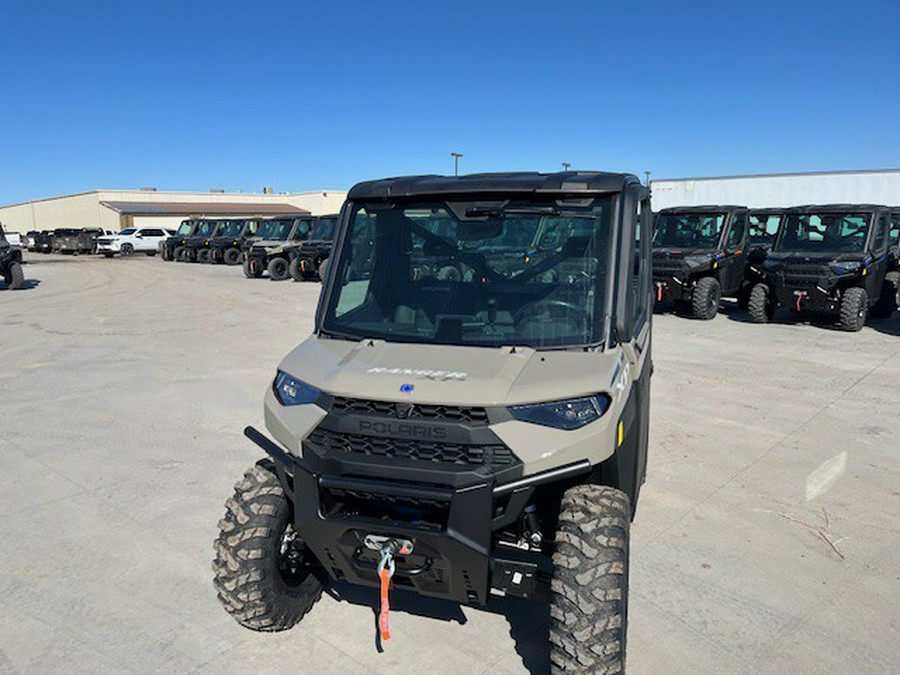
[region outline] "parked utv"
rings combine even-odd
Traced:
[[[24,283],[24,276],[22,268],[22,254],[21,249],[10,244],[5,235],[2,225],[0,225],[0,272],[4,279],[6,288],[12,290],[20,289]]]
[[[285,357],[265,398],[266,427],[275,440],[248,426],[244,433],[270,456],[250,468],[227,503],[215,549],[215,583],[224,608],[247,628],[264,631],[286,630],[298,622],[316,601],[327,578],[381,590],[381,640],[388,639],[387,613],[391,586],[467,604],[484,605],[492,593],[550,601],[551,658],[555,672],[621,673],[625,662],[630,524],[645,475],[649,417],[652,294],[649,191],[633,175],[571,172],[406,177],[360,183],[349,192],[317,311],[315,333]],[[416,275],[415,261],[452,261],[465,269],[462,279]],[[537,229],[550,224],[562,233],[552,247],[529,251]],[[520,241],[516,265],[494,252],[499,242],[507,249]],[[579,274],[546,273],[578,268]]]
[[[746,278],[748,254],[748,208],[741,206],[692,206],[662,209],[657,215],[653,240],[653,274],[658,302],[668,299],[688,305],[694,318],[706,320],[712,319],[717,315],[722,295],[741,298],[742,292],[748,292]]]
[[[255,237],[258,225],[258,220],[238,220],[228,220],[221,230],[216,233],[215,237],[209,240],[209,253],[208,262],[217,263],[224,263],[228,265],[237,265],[242,263],[242,250],[246,242]]]
[[[200,221],[188,219],[182,221],[173,236],[169,237],[160,243],[159,248],[160,255],[162,260],[167,261],[175,260],[175,252],[178,247],[183,246],[185,240],[195,232],[199,225]]]
[[[297,281],[316,279],[322,280],[325,276],[328,260],[331,253],[338,217],[337,215],[326,215],[318,218],[308,239],[290,249],[290,276]]]
[[[246,278],[260,278],[267,270],[271,279],[277,281],[287,279],[289,275],[290,251],[308,237],[316,221],[313,215],[290,219],[274,219],[263,223],[260,227],[260,235],[243,253],[243,270]]]
[[[886,206],[839,204],[805,206],[786,209],[784,222],[772,250],[764,265],[766,277],[751,290],[750,313],[752,321],[759,323],[771,321],[778,306],[786,307],[798,312],[810,311],[836,313],[842,330],[861,331],[869,314],[876,318],[888,318],[897,307],[895,285],[896,277],[887,276],[891,265],[889,250],[890,213]]]
[[[179,262],[209,262],[209,240],[216,236],[229,221],[223,220],[199,220],[194,232],[175,248],[175,260]]]

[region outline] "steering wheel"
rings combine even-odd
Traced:
[[[551,315],[555,313],[561,314],[565,311],[579,313],[583,309],[571,302],[555,299],[553,300],[541,300],[526,306],[517,311],[514,318],[516,323],[520,323],[527,319],[534,318],[544,310],[549,310]]]

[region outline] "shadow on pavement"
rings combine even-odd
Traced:
[[[544,675],[550,671],[549,645],[549,604],[510,597],[491,599],[486,607],[466,608],[470,611],[484,611],[504,616],[509,624],[509,633],[515,643],[516,652],[522,660],[523,665],[531,675]],[[391,589],[391,611],[405,613],[446,622],[455,622],[463,626],[468,621],[462,605],[452,601],[425,597],[403,589]],[[378,594],[376,589],[360,587],[341,582],[333,582],[326,589],[326,593],[336,600],[370,608],[373,613],[374,646],[379,653],[383,652],[378,625]]]
[[[37,287],[41,283],[39,279],[34,279],[28,278],[23,281],[23,285],[15,291],[29,290]],[[5,283],[0,276],[0,289],[9,290]]]

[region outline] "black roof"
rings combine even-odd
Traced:
[[[787,208],[784,212],[797,213],[839,212],[852,212],[867,211],[888,210],[889,207],[884,205],[868,204],[856,204],[842,203],[838,204],[804,205]]]
[[[348,199],[354,200],[381,199],[427,195],[499,193],[554,194],[581,194],[621,192],[626,185],[641,182],[633,174],[576,171],[551,173],[523,172],[472,174],[461,176],[428,175],[399,177],[357,183],[349,192]]]
[[[782,213],[787,210],[787,207],[762,207],[758,208],[750,208],[751,213],[756,214],[777,214]]]
[[[735,211],[744,211],[749,210],[747,206],[733,205],[699,205],[695,206],[680,206],[661,209],[657,213],[683,214],[688,213],[715,213]]]

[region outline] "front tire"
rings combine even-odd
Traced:
[[[175,248],[173,257],[175,262],[186,262],[187,259],[186,248],[185,246],[179,246]]]
[[[223,255],[223,259],[225,264],[231,266],[239,264],[241,261],[241,250],[237,248],[229,248],[224,251]]]
[[[16,262],[12,262],[9,266],[5,278],[7,290],[19,290],[24,284],[24,274],[20,263]]]
[[[132,245],[126,243],[121,246],[120,252],[122,257],[129,257],[133,255],[134,249]]]
[[[260,278],[262,274],[262,270],[254,269],[253,270],[250,259],[245,259],[242,266],[245,277],[249,279]]]
[[[310,555],[298,539],[291,523],[292,507],[276,475],[272,461],[262,460],[245,473],[244,479],[236,485],[233,497],[227,500],[225,517],[219,522],[220,533],[214,544],[216,555],[213,562],[214,582],[219,599],[228,613],[241,625],[252,630],[271,632],[286,630],[298,623],[320,597],[323,585],[310,568]]]
[[[768,323],[772,321],[776,308],[774,300],[770,299],[770,292],[768,286],[762,282],[754,286],[750,293],[748,305],[749,314],[752,322],[757,323]]]
[[[196,258],[197,262],[205,264],[210,262],[211,260],[210,250],[205,248],[198,250]]]
[[[289,263],[289,274],[294,281],[305,281],[307,277],[302,268],[302,263],[301,258],[296,257]]]
[[[317,269],[317,273],[320,281],[324,281],[328,269],[329,259],[325,257],[319,264]]]
[[[865,324],[868,312],[868,298],[865,289],[860,287],[853,287],[847,289],[844,293],[840,305],[840,315],[839,324],[841,329],[850,332],[859,332]]]
[[[704,277],[697,282],[692,295],[692,313],[695,318],[703,320],[711,320],[717,315],[721,298],[721,287],[717,279],[713,277]]]
[[[568,489],[562,496],[553,563],[550,617],[551,672],[557,675],[568,673],[589,673],[596,674],[624,672],[627,626],[629,534],[631,518],[629,499],[624,493],[611,487],[596,485],[580,485]]]
[[[281,281],[287,279],[289,275],[289,264],[287,260],[281,257],[276,257],[269,261],[267,270],[270,278],[275,281]]]

